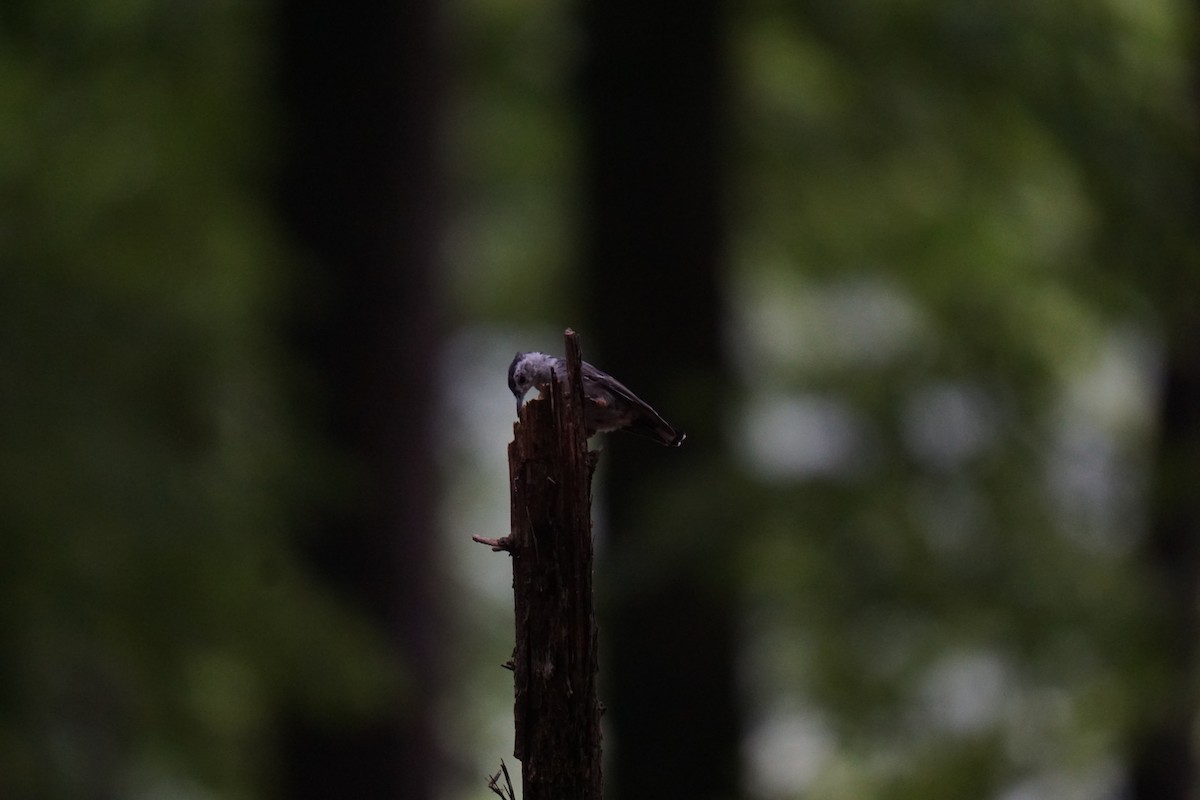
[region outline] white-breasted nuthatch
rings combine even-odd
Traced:
[[[678,447],[687,436],[669,424],[651,407],[620,382],[584,361],[582,367],[585,424],[589,436],[596,433],[623,430],[649,437],[666,446]],[[527,392],[534,387],[541,390],[549,386],[552,369],[560,381],[566,381],[567,367],[565,360],[538,352],[517,353],[509,369],[508,385],[515,397],[518,413]]]

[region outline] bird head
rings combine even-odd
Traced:
[[[529,390],[549,383],[551,371],[557,363],[557,359],[538,352],[526,352],[517,354],[510,366],[508,374],[508,383],[510,390],[516,398],[516,406],[518,414],[524,398]]]

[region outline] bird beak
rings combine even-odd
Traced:
[[[516,398],[516,412],[519,420],[520,414],[520,410],[522,406],[523,400],[524,398],[519,395]]]

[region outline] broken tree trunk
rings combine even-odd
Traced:
[[[573,330],[565,333],[567,375],[556,375],[542,398],[524,404],[509,447],[511,506],[511,535],[497,542],[484,541],[512,554],[516,639],[513,663],[515,691],[515,755],[522,763],[523,800],[601,800],[601,760],[600,709],[596,687],[598,667],[597,633],[592,590],[591,480],[598,454],[588,452],[583,410],[580,349]]]

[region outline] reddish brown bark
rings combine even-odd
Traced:
[[[513,556],[516,644],[513,661],[515,693],[515,756],[522,761],[523,799],[528,800],[601,800],[601,760],[600,709],[597,693],[598,651],[592,585],[591,481],[597,454],[588,452],[584,423],[580,349],[573,331],[566,332],[567,376],[555,376],[546,397],[531,401],[522,408],[509,449],[511,501],[511,535],[498,543]]]

